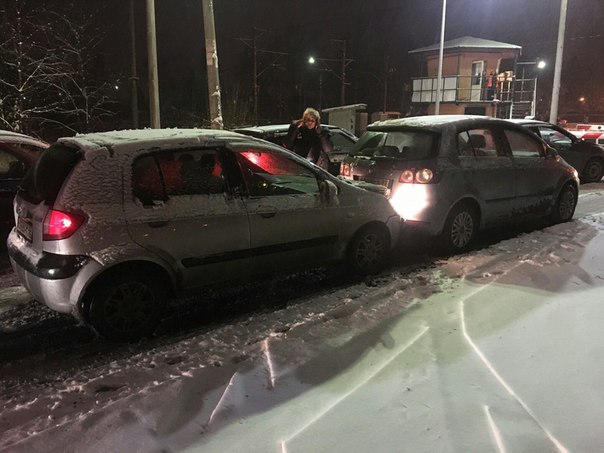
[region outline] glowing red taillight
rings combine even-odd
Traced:
[[[350,165],[342,162],[340,165],[340,174],[345,177],[350,177],[351,173]]]
[[[71,214],[56,210],[50,210],[44,222],[43,240],[58,240],[67,238],[71,236],[75,233],[85,220],[83,216],[76,214]]]

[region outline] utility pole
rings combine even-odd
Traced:
[[[208,84],[209,107],[210,111],[211,128],[216,129],[223,129],[223,121],[221,107],[221,94],[219,81],[218,64],[218,57],[214,23],[213,0],[202,0],[205,40],[206,60]]]
[[[354,60],[346,57],[346,40],[341,40],[333,39],[330,41],[341,43],[342,47],[342,57],[338,59],[320,58],[311,56],[308,61],[311,65],[316,63],[317,61],[322,63],[325,69],[323,69],[333,73],[341,82],[341,86],[340,101],[341,105],[345,105],[345,88],[347,84],[346,79],[346,69],[348,65],[354,61]],[[336,62],[340,64],[340,74],[330,67],[329,62]]]
[[[135,26],[135,21],[134,0],[130,0],[130,18],[131,40],[131,75],[130,79],[131,89],[131,102],[132,124],[133,129],[137,129],[139,126],[138,97],[137,93],[138,85],[138,79],[136,65],[136,49]]]
[[[353,61],[351,60],[346,60],[346,41],[344,40],[332,39],[332,42],[339,42],[342,48],[341,69],[341,77],[340,75],[341,83],[341,92],[340,101],[341,105],[345,105],[345,98],[346,76],[346,69],[347,65]]]
[[[557,47],[555,63],[554,74],[550,112],[549,123],[558,124],[558,108],[561,77],[561,72],[563,56],[564,41],[567,7],[567,0],[561,0],[559,24],[557,43]]]
[[[156,38],[155,13],[154,0],[146,0],[147,24],[147,45],[148,61],[149,97],[150,119],[150,124],[151,128],[160,128],[160,112],[159,99],[158,76],[157,55]]]
[[[254,27],[253,32],[252,39],[238,39],[252,49],[253,57],[252,91],[253,95],[254,111],[254,118],[255,124],[258,124],[258,110],[259,89],[260,87],[258,81],[259,77],[268,69],[275,66],[278,61],[284,56],[290,55],[288,53],[268,50],[258,48],[257,43],[257,37],[262,35],[262,34],[267,31]],[[259,68],[258,58],[259,54],[267,54],[271,55],[272,59],[263,70],[259,71],[258,66]],[[258,31],[262,32],[259,36],[257,33]]]

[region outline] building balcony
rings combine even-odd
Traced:
[[[456,76],[443,76],[442,81],[440,102],[465,103],[488,103],[492,102],[509,103],[534,103],[535,95],[536,79],[518,79],[510,73],[501,74],[489,84],[488,77],[454,75]],[[412,78],[413,89],[412,96],[412,103],[436,103],[437,77]]]

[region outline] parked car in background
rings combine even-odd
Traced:
[[[39,156],[41,152],[49,146],[46,142],[37,139],[23,134],[7,131],[0,130],[0,224],[10,224],[14,221],[13,208],[13,199],[20,183],[27,170]]]
[[[34,297],[58,312],[72,313],[104,336],[118,340],[133,340],[152,333],[159,322],[168,297],[212,285],[224,285],[243,280],[337,262],[345,262],[353,273],[366,274],[379,270],[398,238],[401,220],[384,196],[348,184],[279,146],[241,134],[226,131],[193,129],[157,129],[98,133],[60,139],[46,150],[27,174],[15,199],[15,225],[7,240],[10,261],[19,279]]]
[[[334,175],[338,176],[340,169],[341,163],[352,149],[358,139],[357,137],[344,129],[336,126],[322,124],[321,127],[329,131],[331,140],[334,146],[333,151],[329,154],[330,160],[329,172]],[[283,146],[290,124],[280,124],[278,125],[271,125],[248,127],[235,128],[233,131],[263,139],[279,145]]]
[[[373,123],[366,130],[342,165],[341,177],[380,184],[388,188],[387,196],[408,227],[422,229],[431,235],[440,237],[446,247],[453,251],[467,250],[480,227],[516,221],[532,215],[547,216],[554,222],[563,222],[572,219],[577,201],[579,181],[576,170],[560,158],[556,150],[525,128],[507,121],[487,117],[456,115],[442,115],[404,118]]]
[[[561,157],[578,170],[581,181],[587,183],[600,181],[604,175],[604,149],[596,144],[582,140],[572,133],[556,125],[549,123],[536,120],[526,119],[513,119],[512,121],[525,127],[539,136],[551,146],[557,150]]]

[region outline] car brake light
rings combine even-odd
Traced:
[[[342,163],[341,164],[340,173],[342,176],[349,177],[351,172],[350,171],[350,165]]]
[[[434,174],[433,171],[427,168],[423,168],[423,169],[417,171],[415,176],[417,182],[425,184],[430,182],[433,178]]]
[[[413,170],[407,169],[402,172],[399,178],[399,182],[404,183],[413,183],[414,179],[414,174]]]
[[[431,169],[427,168],[423,168],[419,169],[407,169],[402,171],[398,181],[401,183],[413,183],[426,184],[435,182],[434,179],[434,173]]]
[[[76,214],[71,214],[56,210],[50,210],[45,219],[44,223],[43,240],[58,240],[67,238],[73,235],[79,228],[85,220],[83,216]]]

